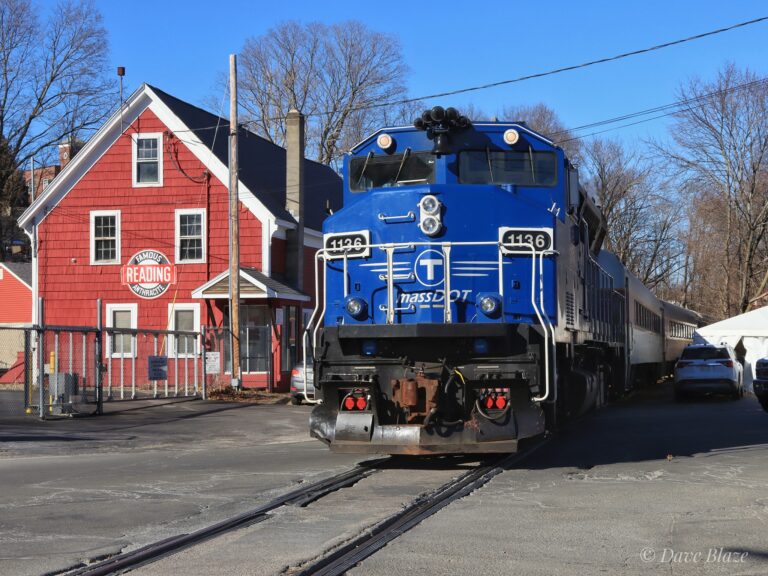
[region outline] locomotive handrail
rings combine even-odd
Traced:
[[[382,213],[378,213],[378,219],[383,222],[388,223],[391,221],[404,222],[410,222],[415,221],[416,217],[414,211],[410,211],[406,214],[402,215],[396,215],[388,216]]]
[[[504,293],[503,272],[504,256],[520,255],[531,256],[531,304],[544,333],[544,393],[538,397],[534,397],[532,401],[541,402],[546,401],[550,396],[549,343],[551,338],[553,350],[553,362],[556,362],[555,329],[545,311],[544,303],[543,256],[558,255],[558,251],[552,249],[538,250],[531,244],[506,244],[496,240],[492,241],[449,242],[407,242],[357,245],[353,249],[378,249],[385,252],[386,258],[387,305],[379,307],[386,312],[386,324],[394,324],[396,311],[412,311],[413,307],[397,308],[394,301],[394,281],[401,278],[395,278],[393,259],[394,252],[399,249],[413,249],[419,246],[440,247],[444,258],[445,305],[444,310],[444,323],[453,323],[450,292],[450,258],[451,248],[455,246],[498,246],[498,256],[499,290],[502,302],[502,314],[504,303]],[[303,348],[304,388],[302,393],[307,403],[320,403],[321,401],[309,398],[307,392],[307,345],[311,330],[313,356],[317,346],[317,341],[321,320],[326,314],[327,277],[326,266],[330,255],[338,257],[339,249],[322,248],[316,252],[315,263],[315,290],[316,304],[304,333]],[[344,296],[348,296],[349,279],[348,274],[348,252],[351,248],[343,252]],[[321,259],[323,263],[323,289],[320,293],[319,268]],[[537,305],[536,290],[537,259],[539,276],[539,296]],[[556,363],[554,373],[556,383]],[[322,306],[319,302],[322,293]]]

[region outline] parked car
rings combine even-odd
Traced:
[[[753,389],[755,394],[763,408],[768,412],[768,358],[757,360],[755,367],[755,377],[753,380]]]
[[[734,399],[740,398],[743,394],[743,368],[730,346],[716,346],[704,344],[686,346],[675,366],[675,378],[674,383],[675,399],[680,400],[689,393],[710,394],[728,394]]]
[[[304,384],[305,380],[304,373],[304,367],[301,363],[293,367],[291,375],[290,391],[291,397],[291,404],[298,405],[305,399],[304,394]],[[311,364],[307,365],[306,393],[309,398],[313,400],[315,392],[313,368]]]

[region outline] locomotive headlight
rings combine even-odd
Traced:
[[[429,215],[437,215],[440,211],[441,205],[439,201],[436,197],[431,195],[427,195],[422,198],[419,204],[420,207],[423,212]]]
[[[508,145],[512,146],[518,141],[519,137],[519,133],[514,129],[509,129],[504,132],[503,137],[504,142]]]
[[[377,137],[377,144],[383,151],[387,151],[393,146],[394,142],[393,138],[389,134],[383,133]]]
[[[496,317],[500,311],[501,304],[499,298],[491,295],[481,295],[478,299],[477,303],[480,309],[487,317]]]
[[[366,315],[367,311],[367,304],[365,300],[361,298],[357,297],[353,297],[349,296],[351,297],[347,297],[345,304],[345,309],[349,315],[356,319],[361,319]]]
[[[442,227],[439,219],[434,216],[427,216],[420,221],[420,227],[423,232],[429,236],[433,236],[439,233]]]

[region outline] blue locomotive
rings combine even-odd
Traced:
[[[317,253],[317,293],[322,295],[305,334],[306,350],[311,350],[318,401],[310,418],[310,433],[337,451],[418,454],[515,452],[521,440],[541,434],[560,419],[581,414],[626,390],[644,370],[661,371],[667,354],[664,321],[695,325],[696,318],[681,308],[667,318],[663,304],[641,285],[637,288],[616,258],[601,249],[606,230],[604,216],[578,182],[578,172],[558,146],[520,122],[473,123],[453,108],[432,107],[411,126],[382,129],[356,146],[344,160],[344,207],[324,221],[324,247]],[[639,347],[646,330],[657,353],[633,365],[631,350]],[[634,330],[636,300],[650,297],[636,317],[644,323]]]

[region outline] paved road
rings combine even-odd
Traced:
[[[471,576],[509,574],[541,575],[606,574],[768,574],[768,416],[751,397],[737,402],[710,400],[675,405],[667,389],[607,408],[579,423],[526,461],[523,468],[507,471],[473,495],[446,508],[354,569],[354,575],[437,574]],[[136,571],[143,576],[174,573],[231,575],[291,573],[303,560],[348,538],[402,506],[413,495],[457,474],[458,470],[425,471],[406,466],[402,469],[378,474],[352,488],[323,499],[305,509],[285,511],[273,519],[204,544]]]
[[[606,409],[574,427],[571,433],[552,442],[525,463],[525,469],[507,471],[469,497],[447,508],[400,538],[351,572],[356,575],[431,574],[478,574],[572,575],[625,574],[704,575],[713,574],[768,575],[768,416],[753,397],[736,402],[713,400],[674,404],[668,390]]]
[[[613,574],[768,574],[768,416],[752,397],[735,402],[713,400],[674,405],[667,391],[640,396],[590,416],[531,457],[522,469],[509,470],[472,495],[448,507],[361,564],[353,574]],[[0,424],[0,574],[37,574],[198,527],[243,510],[305,480],[314,480],[352,466],[357,458],[330,454],[320,443],[306,441],[307,407],[236,405],[190,402],[97,419],[40,424]],[[284,508],[264,522],[214,540],[134,572],[138,574],[284,574],[399,509],[413,497],[461,473],[471,463],[424,466],[411,462],[380,472],[350,488],[334,493],[305,508]]]
[[[207,525],[252,507],[305,481],[312,481],[346,469],[359,459],[353,456],[331,456],[319,442],[308,441],[307,424],[309,408],[283,405],[263,406],[194,401],[163,405],[148,409],[123,411],[101,418],[38,422],[31,418],[0,420],[0,575],[40,574],[69,567],[87,558],[95,558]]]

